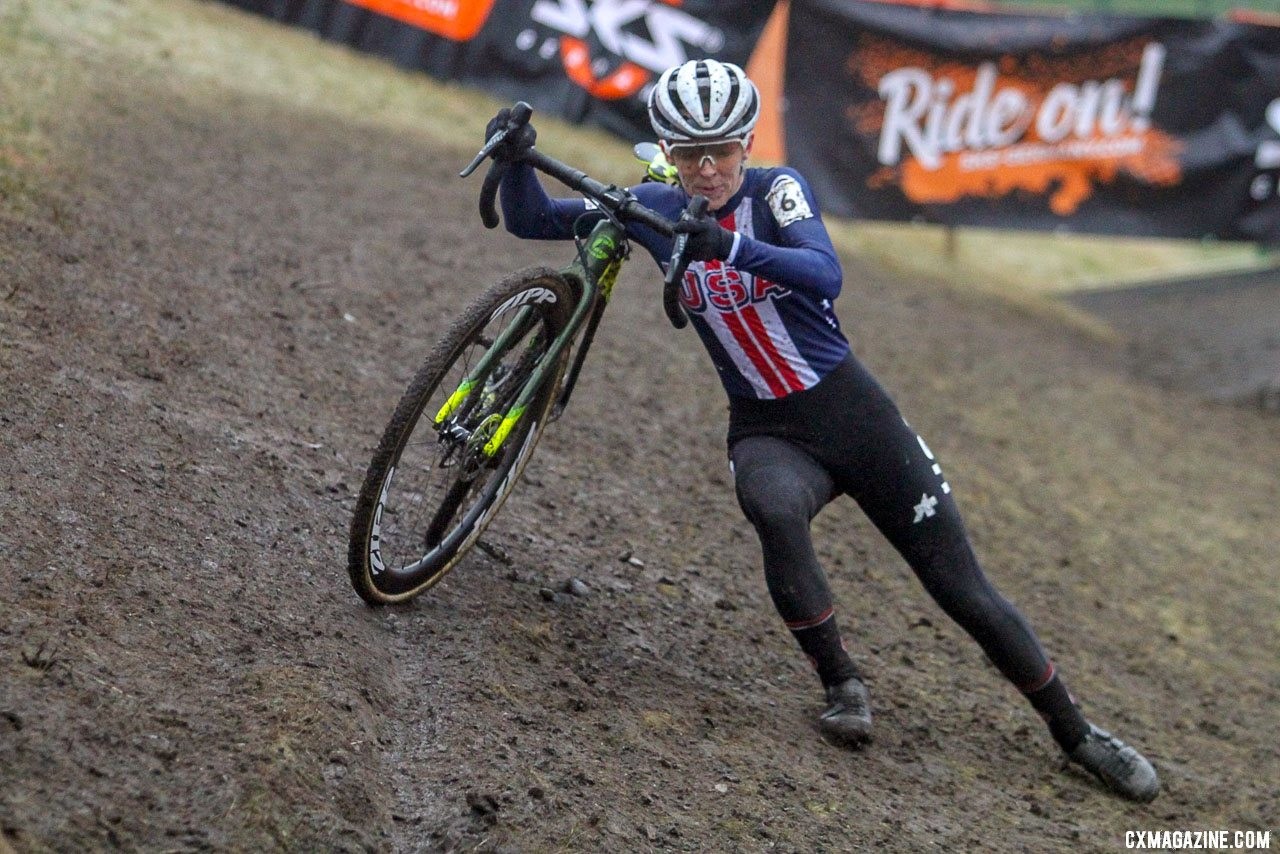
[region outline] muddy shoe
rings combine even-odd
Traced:
[[[869,692],[861,680],[855,677],[826,688],[826,697],[829,707],[821,715],[818,722],[821,732],[835,739],[854,746],[870,740],[872,720],[869,703]]]
[[[1098,777],[1109,789],[1125,798],[1140,802],[1148,802],[1155,798],[1161,787],[1155,770],[1151,763],[1135,749],[1090,723],[1090,730],[1082,742],[1073,749],[1069,758]]]

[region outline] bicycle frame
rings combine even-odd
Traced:
[[[546,422],[560,417],[571,396],[623,264],[629,254],[628,230],[633,222],[671,239],[672,250],[663,285],[663,308],[677,329],[687,324],[677,294],[687,265],[688,230],[678,223],[698,215],[706,200],[695,195],[677,221],[642,204],[630,190],[602,183],[532,147],[518,152],[495,152],[505,138],[529,119],[531,107],[517,102],[507,123],[491,134],[481,150],[461,174],[464,178],[492,156],[479,197],[481,221],[490,229],[500,224],[496,204],[502,175],[516,158],[595,202],[593,214],[571,222],[576,257],[562,269],[530,268],[503,279],[476,298],[433,350],[400,400],[368,468],[353,516],[347,564],[355,590],[370,604],[387,604],[411,598],[439,581],[471,548],[512,489],[534,449]],[[418,475],[389,498],[396,470],[401,464]],[[383,546],[388,532],[397,558],[392,566],[384,560]],[[417,434],[416,449],[406,461],[401,456]]]
[[[557,419],[566,407],[619,272],[628,252],[625,233],[612,221],[606,219],[597,223],[583,244],[583,252],[560,273],[580,294],[569,321],[539,361],[513,401],[500,417],[496,412],[466,440],[470,443],[485,440],[481,450],[488,459],[496,456],[528,406],[585,323],[586,329],[550,419]],[[515,319],[488,350],[435,416],[434,423],[439,429],[470,397],[472,392],[482,386],[493,366],[496,353],[501,353],[508,339],[524,333],[532,308],[521,306]]]
[[[580,284],[582,296],[569,325],[570,339],[580,324],[579,315],[588,307],[591,315],[586,321],[587,325],[558,399],[551,414],[551,421],[557,420],[567,405],[606,307],[611,297],[615,282],[628,253],[625,233],[613,222],[606,219],[597,224],[587,238],[584,251],[561,273],[567,280]]]

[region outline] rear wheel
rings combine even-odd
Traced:
[[[438,582],[471,548],[512,489],[528,461],[546,423],[567,358],[568,347],[554,363],[545,365],[541,384],[521,413],[512,408],[521,390],[546,357],[551,344],[566,326],[573,308],[573,290],[558,273],[546,268],[531,268],[498,283],[471,304],[427,358],[397,406],[374,455],[358,498],[349,540],[349,575],[358,594],[372,605],[408,600]]]

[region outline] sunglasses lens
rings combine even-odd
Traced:
[[[680,166],[700,165],[706,159],[710,159],[713,166],[743,150],[741,143],[734,141],[719,143],[691,145],[673,145],[670,150],[671,160]]]
[[[689,165],[699,162],[704,155],[703,146],[673,146],[671,150],[671,156],[673,161],[681,165]]]

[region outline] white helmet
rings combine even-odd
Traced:
[[[760,97],[756,87],[738,65],[708,60],[692,60],[663,72],[651,90],[648,106],[649,117],[654,130],[661,139],[674,143],[737,138],[745,138],[754,128],[760,112]]]

